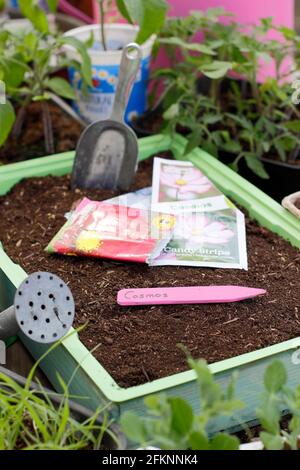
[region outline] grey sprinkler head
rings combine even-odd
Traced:
[[[28,337],[34,341],[41,343],[50,344],[62,338],[69,330],[73,323],[75,312],[75,304],[71,291],[64,281],[54,274],[46,272],[38,272],[31,275],[20,285],[15,294],[14,305],[9,308],[0,314],[0,340],[5,340],[21,331]]]

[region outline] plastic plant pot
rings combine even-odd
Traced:
[[[68,31],[66,35],[84,41],[88,40],[93,33],[95,40],[94,47],[88,51],[92,60],[93,82],[93,88],[89,89],[87,94],[81,93],[81,88],[82,82],[80,74],[70,67],[69,72],[70,80],[78,96],[78,100],[74,104],[74,108],[86,122],[92,122],[99,120],[107,119],[111,114],[119,72],[119,67],[121,59],[123,47],[127,44],[134,41],[139,27],[125,24],[113,24],[109,25],[105,25],[105,32],[109,51],[103,51],[100,39],[100,25],[88,25]],[[142,46],[143,57],[140,70],[129,101],[125,116],[126,121],[130,122],[132,118],[143,114],[147,106],[147,86],[149,78],[150,68],[151,53],[155,38],[155,36],[151,36]],[[70,46],[66,46],[69,53],[72,58],[78,58],[74,50]]]
[[[134,411],[142,416],[145,411],[144,399],[147,395],[161,392],[186,398],[193,407],[195,412],[199,412],[199,393],[194,371],[187,371],[126,389],[119,386],[105,369],[83,345],[75,333],[66,339],[42,361],[41,366],[48,378],[56,389],[60,391],[60,384],[57,378],[58,373],[69,386],[70,394],[77,397],[75,401],[80,401],[80,397],[90,397],[83,403],[91,409],[95,409],[101,404],[112,403],[111,414],[116,417],[126,410]],[[209,365],[218,383],[224,386],[229,382],[232,372],[236,369],[239,373],[236,393],[238,397],[247,404],[247,408],[233,416],[216,420],[210,431],[239,428],[238,423],[255,421],[256,413],[263,387],[263,377],[266,366],[276,358],[283,362],[287,370],[290,386],[297,386],[300,381],[299,354],[300,337]],[[247,209],[249,215],[263,226],[286,239],[296,247],[300,248],[300,221],[273,200],[216,159],[200,149],[195,149],[188,158],[197,166],[231,199]],[[5,194],[20,180],[34,176],[63,175],[70,173],[74,158],[74,152],[68,153],[5,166],[0,169],[0,193]],[[27,275],[20,266],[13,263],[4,251],[0,249],[0,307],[7,308],[11,303],[16,289]],[[180,159],[187,142],[182,136],[176,136],[171,140],[168,136],[156,136],[140,139],[140,160],[144,160],[150,156],[171,149],[175,158]],[[23,342],[34,357],[39,358],[46,349],[23,337]]]
[[[300,209],[296,206],[296,202],[299,201],[300,201],[300,191],[297,192],[292,194],[284,198],[282,202],[283,207],[290,211],[293,214],[299,219],[300,219]]]
[[[299,189],[300,179],[300,165],[287,163],[264,158],[261,159],[270,178],[268,179],[263,179],[254,174],[251,170],[249,170],[243,160],[239,170],[240,174],[249,181],[265,192],[277,201],[280,202],[286,195]]]

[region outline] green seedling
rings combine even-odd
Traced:
[[[221,152],[228,154],[233,169],[238,170],[239,163],[244,159],[248,167],[262,178],[269,178],[259,157],[265,156],[288,162],[294,162],[299,156],[300,114],[292,99],[293,89],[287,80],[286,65],[287,57],[293,56],[296,64],[299,56],[300,37],[293,31],[287,28],[274,26],[271,18],[262,19],[258,26],[247,26],[238,24],[232,15],[225,12],[222,8],[209,10],[205,12],[197,11],[184,18],[172,18],[167,21],[160,38],[160,45],[167,51],[171,67],[159,69],[153,73],[155,83],[164,85],[164,91],[157,102],[163,110],[163,132],[172,136],[176,130],[184,133],[188,139],[185,154],[199,146],[218,158]],[[269,78],[262,84],[257,83],[262,64],[273,63],[275,71],[275,78]],[[282,37],[282,42],[268,39],[267,33],[275,31]],[[196,90],[199,85],[199,78],[207,77],[206,90]],[[227,14],[228,19],[225,25],[220,18]],[[198,40],[202,34],[202,42]]]
[[[142,45],[151,35],[159,33],[164,24],[168,7],[166,0],[116,0],[116,6],[119,14],[131,24],[137,24],[139,27],[139,31],[134,41]],[[105,31],[105,27],[107,14],[111,12],[113,3],[112,0],[97,0],[99,8],[100,26],[100,36],[104,50],[107,50],[107,41]]]
[[[285,449],[294,450],[299,450],[300,446],[300,386],[293,388],[287,386],[287,374],[284,365],[279,361],[274,361],[266,370],[264,377],[264,384],[265,390],[261,399],[261,404],[257,410],[257,415],[264,431],[260,432],[260,437],[266,450],[281,450]],[[291,415],[291,419],[289,420],[288,429],[283,430],[280,424],[282,416],[282,410],[288,410]]]
[[[145,404],[147,408],[147,416],[139,417],[131,412],[124,413],[121,418],[121,425],[124,432],[131,441],[144,447],[154,445],[162,449],[175,450],[236,450],[240,447],[238,438],[225,433],[219,433],[210,438],[208,429],[215,419],[222,416],[230,416],[234,412],[243,408],[244,404],[234,396],[236,376],[233,376],[225,392],[215,380],[209,368],[204,360],[196,361],[189,357],[188,362],[195,372],[199,389],[199,397],[201,409],[200,414],[195,414],[188,401],[180,397],[174,397],[163,394],[145,397]]]
[[[59,395],[43,388],[38,381],[38,387],[31,386],[38,367],[43,360],[61,344],[61,340],[50,347],[40,358],[32,368],[23,386],[0,371],[0,450],[97,450],[101,448],[105,434],[110,436],[117,446],[118,440],[111,427],[112,422],[108,414],[108,405],[98,409],[83,421],[79,421],[71,414],[70,401],[71,397],[68,390],[68,385],[64,383],[60,376],[57,377],[63,392]],[[86,326],[77,329],[77,334]],[[68,337],[75,333],[74,330]],[[77,368],[74,372],[76,375]]]

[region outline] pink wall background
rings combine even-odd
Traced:
[[[212,8],[223,6],[227,10],[236,13],[238,21],[247,23],[256,22],[259,18],[272,16],[276,24],[283,24],[290,27],[294,26],[294,0],[167,0],[170,6],[169,15],[172,16],[185,16],[192,10]],[[97,11],[96,2],[95,3],[95,15],[97,15]]]
[[[279,25],[283,25],[292,28],[294,27],[295,9],[294,0],[169,0],[170,7],[169,16],[184,16],[193,10],[205,10],[209,8],[223,7],[227,11],[236,14],[236,21],[245,24],[251,24],[258,23],[260,18],[269,17],[273,17],[274,24]],[[275,67],[274,64],[262,64],[261,72],[258,78],[260,82],[269,76],[274,76]],[[166,66],[166,60],[163,52],[158,58],[153,66]],[[269,34],[269,38],[281,40],[280,35],[273,32]],[[287,60],[285,67],[287,70],[290,65],[290,60]]]

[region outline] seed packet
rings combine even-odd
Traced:
[[[247,258],[245,228],[244,216],[238,209],[226,209],[221,211],[207,212],[186,212],[176,216],[176,223],[171,241],[163,248],[160,256],[151,261],[152,266],[174,265],[189,266],[244,269],[247,270]]]
[[[182,213],[177,213],[171,240],[162,250],[161,254],[156,258],[151,260],[151,266],[175,265],[207,267],[217,267],[243,269],[247,269],[247,259],[245,225],[244,214],[225,198],[227,204],[226,208],[220,211],[200,212],[192,212],[182,209]],[[134,207],[147,208],[151,207],[151,188],[144,189],[111,199],[106,202]]]
[[[171,214],[176,214],[176,224],[174,228],[172,239],[163,249],[161,255],[150,262],[152,266],[173,265],[243,269],[247,270],[247,258],[245,220],[243,213],[236,208],[213,184],[207,177],[190,162],[169,160],[155,158],[154,163],[152,197],[152,210],[157,210]]]
[[[70,215],[67,222],[47,247],[46,251],[59,254],[87,256],[145,263],[150,263],[152,259],[158,256],[169,241],[174,227],[175,217],[163,214],[151,213],[150,211],[102,202],[94,201],[84,198],[74,211]]]
[[[179,213],[183,210],[193,212],[206,212],[227,209],[229,204],[227,199],[203,173],[190,162],[184,161],[177,161],[158,158],[154,158],[152,196],[152,210],[169,213]]]

